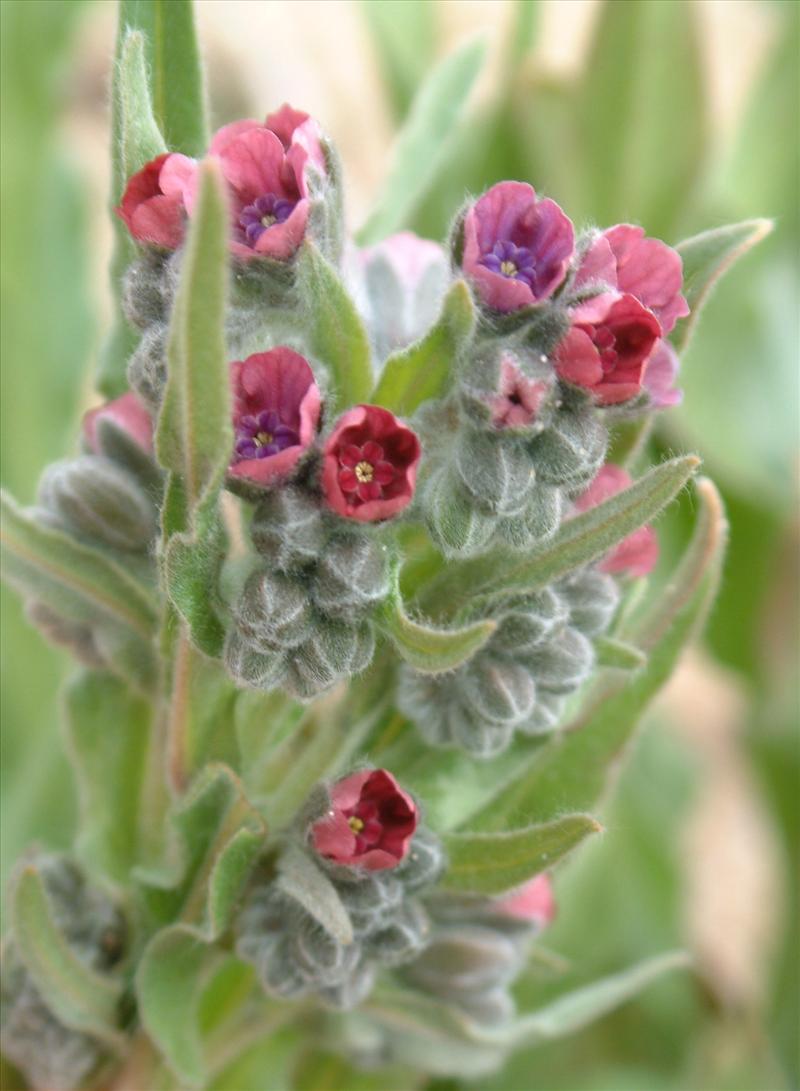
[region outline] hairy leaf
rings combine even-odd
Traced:
[[[450,833],[443,838],[449,862],[442,884],[445,888],[487,894],[501,894],[515,888],[556,863],[590,834],[602,831],[602,827],[588,815],[573,813],[546,824],[496,833],[468,832]]]
[[[393,354],[386,360],[371,399],[373,403],[383,406],[400,415],[411,415],[425,400],[441,397],[445,394],[453,378],[459,353],[472,333],[475,321],[475,310],[469,290],[464,280],[458,280],[449,290],[443,302],[441,314],[435,324],[422,339],[410,346]]]
[[[123,174],[127,178],[140,169],[149,161],[167,150],[163,136],[154,117],[150,95],[145,55],[145,40],[141,31],[129,30],[122,41],[117,77],[117,92],[119,96],[120,122],[121,161]]]

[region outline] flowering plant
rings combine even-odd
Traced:
[[[81,834],[69,857],[32,847],[13,876],[3,989],[2,1047],[34,1088],[268,1087],[277,1057],[288,1072],[306,1072],[322,1050],[352,1070],[377,1073],[375,1086],[418,1086],[426,1077],[490,1074],[522,1045],[570,1032],[632,995],[682,958],[662,955],[530,1012],[517,1009],[513,989],[557,909],[552,876],[575,847],[602,831],[594,811],[619,752],[713,601],[724,545],[724,520],[713,484],[698,480],[695,534],[661,595],[649,597],[645,582],[659,558],[653,521],[696,473],[694,456],[642,466],[643,441],[655,413],[676,402],[677,358],[712,282],[758,234],[751,224],[719,228],[670,247],[629,224],[577,232],[566,212],[523,182],[500,182],[459,210],[444,248],[405,232],[359,250],[346,236],[338,156],[316,120],[286,105],[261,121],[235,121],[206,141],[199,94],[190,128],[167,150],[160,126],[174,134],[176,119],[153,115],[139,3],[123,6],[116,77],[120,327],[109,343],[98,384],[104,403],[84,416],[82,455],[47,467],[33,508],[5,500],[6,572],[43,635],[72,652],[81,666],[64,698],[70,753],[84,802]]]

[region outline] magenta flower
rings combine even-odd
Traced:
[[[546,874],[540,874],[526,884],[517,891],[495,903],[495,908],[506,914],[516,918],[529,921],[543,928],[552,922],[556,915],[557,909],[550,879]]]
[[[573,224],[556,203],[548,199],[538,199],[532,186],[517,182],[502,182],[490,188],[468,211],[464,224],[463,267],[484,302],[496,311],[509,312],[548,298],[563,282],[574,248]]]
[[[148,162],[143,168],[130,177],[120,203],[114,210],[125,223],[132,237],[140,242],[171,249],[177,248],[183,240],[185,214],[182,182],[164,166],[172,156],[165,153]]]
[[[421,450],[418,436],[386,409],[371,405],[359,405],[345,412],[336,424],[324,447],[322,485],[326,502],[331,509],[341,516],[365,522],[377,521],[393,517],[409,504],[413,496]]]
[[[327,815],[312,825],[310,836],[314,849],[322,856],[340,865],[376,871],[395,867],[405,858],[418,821],[417,809],[413,799],[401,789],[392,775],[383,769],[361,771],[338,781],[331,789],[331,808]]]
[[[627,574],[633,577],[646,576],[656,565],[659,551],[657,538],[653,527],[645,526],[635,531],[616,546],[605,558],[599,566],[600,570],[612,574]],[[631,485],[633,480],[622,467],[608,463],[603,466],[587,489],[575,502],[576,511],[582,512],[594,507]]]
[[[282,346],[231,364],[231,378],[233,386],[235,443],[228,474],[266,485],[287,477],[294,469],[302,454],[314,442],[320,415],[320,393],[308,360],[290,348]]]
[[[638,394],[643,384],[646,364],[661,334],[661,328],[655,316],[633,296],[608,292],[596,296],[575,308],[572,314],[572,326],[557,347],[555,355],[556,370],[561,378],[591,391],[599,404],[608,405],[626,401]]]
[[[540,379],[532,379],[525,376],[511,356],[505,354],[501,361],[500,384],[498,393],[490,397],[489,402],[491,410],[492,423],[498,428],[525,428],[530,426],[537,418],[541,404],[550,387],[549,383]]]
[[[677,320],[689,314],[689,307],[681,292],[683,275],[682,260],[676,251],[660,240],[646,237],[643,228],[627,224],[619,224],[607,230],[596,239],[582,260],[576,277],[575,288],[595,282],[633,296],[656,315],[665,336],[672,330]]]
[[[103,421],[108,421],[124,432],[149,454],[153,448],[153,424],[148,410],[134,393],[129,392],[84,414],[82,425],[85,442],[92,452],[98,453],[100,449],[97,432],[99,424]]]
[[[675,351],[667,340],[661,339],[657,343],[645,366],[644,386],[650,396],[651,406],[655,409],[669,408],[682,402],[683,392],[674,385],[679,368],[679,360]]]
[[[232,233],[231,248],[236,255],[245,259],[264,256],[282,260],[291,257],[303,240],[309,213],[309,167],[324,174],[325,166],[317,122],[285,105],[262,124],[254,120],[241,120],[222,127],[213,137],[208,154],[219,159],[230,193],[232,213]],[[180,191],[190,216],[196,199],[197,179],[197,162],[185,156],[176,154],[169,157],[162,171],[170,190]]]

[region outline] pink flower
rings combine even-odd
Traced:
[[[341,516],[367,522],[382,520],[394,516],[409,504],[414,492],[417,468],[421,455],[420,443],[415,433],[403,424],[388,410],[374,405],[359,405],[343,413],[325,444],[322,477],[322,487],[328,506]]]
[[[689,307],[681,292],[683,275],[682,260],[676,251],[660,240],[646,237],[643,228],[627,224],[620,224],[609,229],[597,238],[581,262],[576,278],[575,288],[591,282],[598,282],[624,293],[632,295],[655,314],[665,335],[672,330],[677,320],[689,314]]]
[[[468,212],[464,224],[463,268],[473,282],[484,303],[498,311],[509,312],[548,298],[563,281],[574,249],[574,233],[572,223],[556,203],[548,199],[538,199],[531,185],[517,182],[501,182],[490,188]]]
[[[644,385],[651,399],[651,406],[656,409],[668,408],[682,402],[683,392],[675,386],[679,365],[678,356],[668,341],[661,338],[657,343],[645,366]]]
[[[616,546],[600,565],[600,570],[609,573],[626,573],[633,577],[644,577],[655,567],[658,557],[658,542],[654,529],[648,525],[635,531]],[[631,476],[621,467],[608,463],[602,467],[588,488],[575,502],[576,511],[582,512],[596,506],[632,484]]]
[[[129,179],[120,203],[114,211],[125,223],[133,238],[139,241],[173,250],[181,244],[184,230],[184,213],[183,186],[165,166],[171,156],[166,152],[149,162]]]
[[[304,451],[312,444],[317,430],[320,413],[320,393],[308,360],[290,348],[281,346],[230,364],[234,401],[235,447],[228,474],[266,485],[286,477],[292,472]]]
[[[108,421],[125,433],[147,452],[151,452],[153,448],[153,425],[149,412],[134,393],[129,392],[111,401],[91,410],[84,415],[82,425],[85,442],[92,452],[98,453],[100,449],[98,427],[101,422]]]
[[[401,789],[393,776],[382,768],[356,773],[337,782],[331,790],[331,808],[328,814],[313,825],[310,834],[313,846],[319,854],[341,865],[376,871],[396,867],[404,858],[417,825],[417,809],[413,799]]]
[[[230,192],[233,230],[231,248],[236,255],[245,259],[264,256],[282,260],[291,257],[303,240],[309,213],[309,168],[324,175],[325,165],[317,123],[304,114],[285,105],[262,124],[254,120],[241,120],[222,127],[213,137],[208,154],[219,159]],[[188,212],[192,213],[197,187],[197,161],[176,154],[169,157],[162,170],[162,183],[181,193]]]
[[[546,874],[540,874],[526,884],[517,891],[495,903],[495,908],[506,914],[519,919],[530,921],[543,928],[552,922],[556,915],[557,909],[550,879]]]
[[[510,355],[504,355],[501,361],[500,388],[498,393],[489,398],[493,425],[498,428],[524,428],[530,426],[537,418],[542,401],[550,388],[550,384],[543,380],[527,378]]]
[[[572,327],[558,345],[555,355],[556,369],[561,378],[591,391],[600,405],[608,405],[626,401],[638,394],[643,384],[646,363],[661,334],[661,328],[655,316],[633,296],[608,292],[597,296],[576,307],[572,313]]]

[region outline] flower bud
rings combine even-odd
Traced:
[[[497,910],[519,919],[532,922],[539,928],[543,928],[550,924],[556,916],[557,908],[550,879],[545,873],[536,876],[513,893],[495,902],[494,905]]]
[[[545,588],[540,592],[510,596],[493,603],[486,604],[482,609],[476,604],[475,615],[489,616],[501,619],[498,628],[491,640],[492,649],[503,655],[524,655],[549,639],[568,621],[569,613],[564,600],[550,588]]]
[[[165,256],[163,252],[158,250],[147,250],[129,264],[125,272],[122,282],[122,306],[125,316],[132,325],[143,331],[156,324],[165,323],[168,318],[168,285],[166,281]]]
[[[462,700],[478,716],[492,724],[515,726],[527,718],[534,706],[536,698],[536,683],[528,670],[518,664],[482,655],[477,663],[473,662],[471,669],[458,676],[458,687]]]
[[[372,625],[367,621],[356,624],[318,617],[309,638],[299,647],[287,654],[286,662],[287,672],[282,684],[288,692],[301,700],[309,700],[321,694],[342,679],[365,669],[369,664],[374,653],[375,639]]]
[[[365,534],[339,534],[327,543],[315,571],[311,586],[311,595],[318,609],[329,616],[352,620],[367,613],[388,594],[390,587],[387,548]]]
[[[424,828],[418,828],[411,842],[410,848],[405,858],[392,873],[406,892],[413,892],[432,885],[438,881],[446,866],[445,853],[440,841],[432,832]]]
[[[496,537],[516,550],[528,549],[535,544],[543,541],[555,534],[560,524],[563,502],[561,491],[547,484],[537,483],[531,490],[527,505],[520,514],[499,520],[496,525]]]
[[[536,481],[535,472],[522,441],[510,434],[484,432],[467,427],[460,433],[455,462],[461,484],[477,506],[488,513],[497,516],[511,516],[521,514],[526,508]]]
[[[132,476],[106,458],[94,456],[83,456],[76,459],[57,462],[46,468],[39,485],[38,498],[43,508],[55,517],[59,523],[79,537],[97,541],[116,549],[138,552],[147,551],[155,535],[157,526],[157,514],[153,503]]]
[[[310,636],[314,628],[314,617],[308,593],[300,581],[283,573],[261,569],[251,574],[248,578],[235,612],[236,626],[242,638],[256,651],[268,653],[276,649],[285,650],[299,646]]]
[[[366,937],[364,944],[365,955],[377,958],[382,965],[393,967],[406,963],[422,949],[427,941],[430,925],[428,916],[420,904],[414,901],[406,901],[379,930]]]
[[[107,426],[112,426],[116,432],[121,432],[144,453],[151,454],[153,447],[153,425],[150,413],[134,393],[128,392],[123,395],[91,410],[84,414],[82,428],[86,445],[93,454],[106,454],[105,446],[107,442]]]
[[[282,685],[287,673],[286,655],[282,650],[277,648],[261,652],[255,649],[241,634],[237,629],[233,628],[228,634],[225,645],[224,658],[226,669],[238,686],[268,691]]]
[[[312,497],[298,489],[291,487],[284,487],[267,493],[255,509],[250,529],[250,535],[255,547],[270,565],[283,572],[288,572],[300,569],[317,559],[322,552],[326,537],[324,522],[318,505]]]
[[[586,395],[576,389],[562,388],[558,406],[548,427],[530,441],[529,448],[539,480],[574,491],[579,489],[590,481],[602,463],[608,440],[606,429]]]
[[[163,324],[156,324],[145,330],[137,347],[129,359],[127,370],[127,376],[129,384],[147,406],[154,410],[158,409],[163,398],[167,377],[167,326]]]
[[[466,557],[481,552],[493,536],[497,521],[488,513],[478,510],[452,467],[445,465],[429,478],[424,491],[423,504],[427,529],[435,544],[446,557]]]
[[[617,583],[612,577],[594,569],[586,569],[558,583],[558,592],[561,599],[568,608],[570,624],[585,635],[591,637],[602,634],[608,629],[619,605],[620,594]]]
[[[519,658],[533,674],[539,684],[553,694],[568,694],[578,688],[588,677],[594,664],[594,650],[592,644],[576,629],[567,626],[553,639]]]

